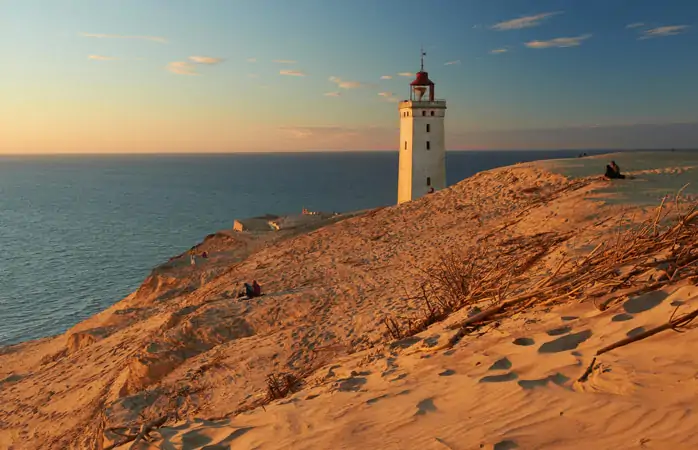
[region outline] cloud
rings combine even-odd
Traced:
[[[498,23],[490,28],[499,31],[528,28],[538,26],[542,24],[542,22],[549,18],[562,13],[563,12],[550,12],[521,17],[514,19]]]
[[[190,56],[189,59],[194,62],[200,64],[208,64],[210,65],[219,63],[223,61],[223,59],[221,58],[210,57],[204,56]]]
[[[635,22],[637,23],[633,23],[626,25],[625,29],[631,29],[641,27],[645,25],[644,23],[640,22]]]
[[[591,34],[588,34],[575,37],[565,37],[557,38],[546,41],[531,41],[524,44],[529,48],[537,49],[550,48],[555,48],[553,47],[561,48],[572,47],[581,45],[582,41],[586,40],[592,36]]]
[[[491,54],[500,54],[505,53],[509,51],[507,48],[497,48],[499,49],[494,49],[489,52]]]
[[[461,61],[459,60],[452,60],[454,61],[449,61],[444,63],[444,65],[460,65],[461,63]]]
[[[302,77],[306,76],[305,72],[293,70],[282,70],[278,73],[281,75],[290,76]]]
[[[379,92],[378,95],[379,96],[383,97],[384,100],[393,103],[400,102],[399,98],[395,97],[395,94],[392,92]]]
[[[247,62],[254,63],[258,62],[257,61],[257,58],[253,57],[249,58],[247,58]]]
[[[170,62],[167,66],[167,70],[173,73],[180,75],[198,75],[195,64],[185,61],[176,61],[174,62]]]
[[[86,33],[82,32],[84,33],[80,33],[83,37],[98,38],[103,38],[126,39],[132,39],[147,40],[160,43],[166,43],[168,42],[166,38],[157,36],[148,36],[126,35],[100,34],[98,33]]]
[[[367,87],[368,85],[364,83],[357,81],[347,81],[335,76],[331,76],[328,80],[334,83],[339,87],[343,89],[354,89],[358,88]]]
[[[647,39],[681,34],[690,27],[687,25],[675,25],[671,26],[664,26],[650,29],[643,31],[643,35],[639,39]]]
[[[323,94],[324,96],[331,97],[339,97],[341,96],[341,92],[335,91],[337,92],[328,92]]]
[[[285,127],[280,127],[281,130],[290,134],[294,137],[299,139],[316,138],[320,138],[324,139],[329,138],[340,138],[354,136],[359,134],[359,129],[341,126],[319,126],[317,127],[287,126]]]
[[[401,72],[397,74],[398,76],[407,77],[411,77],[415,76],[415,74],[411,72]]]
[[[294,60],[290,60],[278,59],[276,60],[272,60],[272,62],[280,64],[295,64],[298,62]]]
[[[118,58],[99,55],[90,55],[89,54],[88,59],[92,60],[105,61],[114,60]]]
[[[379,78],[382,80],[389,80],[393,78],[391,75],[384,75]]]

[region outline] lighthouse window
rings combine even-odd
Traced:
[[[427,133],[430,132],[430,124],[426,124],[426,131]]]
[[[430,150],[430,141],[426,141],[426,149],[429,150]]]
[[[434,116],[434,111],[431,111],[431,116]]]
[[[426,111],[422,111],[422,116],[426,116]]]
[[[407,141],[405,141],[404,144],[404,148],[406,151],[407,147]]]

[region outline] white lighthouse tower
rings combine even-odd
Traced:
[[[445,152],[445,129],[444,125],[446,106],[446,100],[435,100],[434,83],[428,78],[428,73],[424,71],[424,58],[425,54],[422,50],[421,57],[421,69],[417,74],[415,80],[411,82],[409,99],[399,103],[400,123],[399,167],[398,188],[398,204],[418,198],[424,195],[446,187]]]

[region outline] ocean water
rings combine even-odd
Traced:
[[[108,307],[136,289],[154,266],[191,247],[208,234],[231,226],[234,219],[270,213],[278,214],[297,213],[303,208],[341,212],[394,204],[396,200],[398,152],[338,152],[332,153],[299,153],[204,155],[37,156],[33,157],[0,156],[0,346],[61,333],[80,321]],[[580,151],[448,152],[447,157],[447,177],[449,185],[483,170],[531,160],[576,157]]]

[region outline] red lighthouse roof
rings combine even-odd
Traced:
[[[416,74],[416,76],[415,80],[410,83],[411,86],[433,86],[434,84],[429,78],[427,72],[421,71]]]

